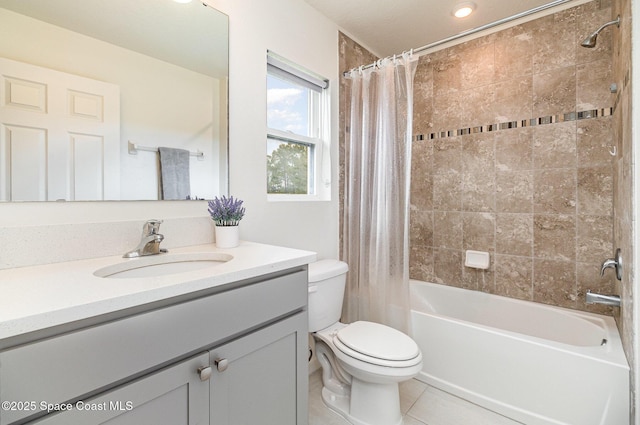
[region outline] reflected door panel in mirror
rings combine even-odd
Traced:
[[[227,150],[228,17],[198,1],[187,4],[180,4],[167,0],[0,0],[0,28],[10,36],[0,37],[0,56],[9,59],[115,85],[120,88],[119,172],[116,176],[106,170],[116,167],[105,163],[105,181],[120,179],[119,195],[104,190],[103,199],[144,200],[159,200],[159,175],[157,154],[146,151],[132,156],[127,149],[128,142],[154,147],[170,147],[204,152],[203,161],[194,156],[189,163],[192,198],[210,198],[227,192],[228,182]],[[80,140],[76,131],[65,138],[76,143],[76,154],[86,159],[77,172],[94,171],[100,162],[91,157],[97,141]],[[65,200],[98,198],[93,183],[76,190],[71,183],[64,196]],[[91,99],[79,97],[79,108]],[[40,179],[46,178],[46,171],[38,167]],[[0,131],[5,136],[10,126],[8,122]],[[37,185],[29,188],[28,192],[39,192]],[[2,148],[0,155],[7,156],[7,150]],[[7,121],[0,115],[1,123]]]
[[[0,85],[5,89],[0,104],[0,124],[4,129],[0,134],[0,152],[7,153],[0,156],[0,201],[91,200],[120,199],[120,163],[119,150],[120,128],[120,98],[118,86],[0,57]]]

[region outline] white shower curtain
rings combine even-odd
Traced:
[[[385,324],[406,332],[409,326],[409,243],[409,195],[410,185],[413,83],[418,58],[405,53],[401,58],[381,60],[376,67],[351,71],[351,101],[350,128],[345,160],[345,189],[343,231],[343,258],[349,265],[343,315],[345,321],[366,320]]]

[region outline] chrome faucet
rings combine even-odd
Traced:
[[[122,258],[133,258],[142,256],[155,255],[162,253],[166,253],[167,249],[161,249],[160,244],[165,237],[157,232],[159,232],[160,224],[164,221],[153,219],[148,221],[144,224],[140,243],[135,249],[124,254]]]
[[[620,296],[616,295],[607,295],[592,293],[589,289],[586,294],[586,304],[601,304],[615,306],[621,306]]]

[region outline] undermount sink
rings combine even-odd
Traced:
[[[153,277],[199,270],[223,264],[233,259],[233,256],[225,253],[210,252],[208,253],[179,253],[161,254],[137,258],[132,259],[98,269],[93,274],[98,277],[107,278],[138,278]]]

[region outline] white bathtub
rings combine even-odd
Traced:
[[[608,425],[629,425],[629,369],[614,320],[610,317],[554,307],[441,285],[411,280],[412,313],[412,333],[423,354],[423,370],[417,379],[525,424]]]

